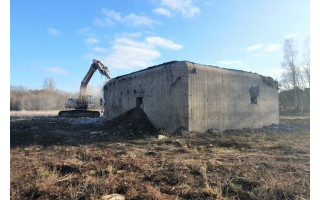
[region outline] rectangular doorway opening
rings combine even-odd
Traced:
[[[143,103],[142,98],[143,97],[137,97],[136,100],[136,107],[141,107],[139,106]]]

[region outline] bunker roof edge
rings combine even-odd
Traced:
[[[246,73],[258,75],[264,83],[270,87],[274,88],[278,90],[279,89],[278,82],[271,77],[267,76],[259,75],[261,74],[246,71],[242,70],[235,69],[225,68],[220,67],[211,65],[201,64],[183,60],[184,61],[179,61],[173,60],[175,61],[171,61],[156,65],[148,67],[144,69],[140,70],[127,74],[115,77],[115,78],[112,79],[116,80],[131,75],[141,72],[149,70],[166,65],[175,64],[173,63],[182,62],[193,64],[201,65],[207,67],[212,67],[226,70],[238,72],[242,73]]]

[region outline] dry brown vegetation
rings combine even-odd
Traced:
[[[35,111],[31,111],[22,110],[18,111],[10,111],[10,116],[13,117],[37,117],[44,116],[42,117],[53,116],[57,116],[59,112],[59,110],[47,110]]]
[[[181,136],[172,137],[162,140],[158,140],[155,135],[145,135],[141,133],[139,137],[129,137],[109,132],[99,125],[82,123],[77,119],[60,119],[56,117],[36,118],[28,119],[11,117],[11,152],[10,191],[11,199],[97,199],[106,194],[118,193],[123,195],[128,199],[309,199],[310,181],[309,117],[298,117],[282,116],[281,122],[297,127],[290,131],[277,132],[257,130],[228,131],[221,134],[186,133]],[[102,132],[105,134],[93,134],[92,131]]]

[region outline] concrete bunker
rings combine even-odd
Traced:
[[[105,120],[110,120],[131,109],[139,106],[145,113],[155,128],[163,128],[172,132],[182,127],[189,131],[196,131],[203,132],[211,128],[223,130],[230,129],[253,128],[257,128],[274,123],[279,123],[278,83],[271,78],[262,76],[254,73],[237,70],[225,69],[213,66],[202,65],[186,61],[172,61],[112,79],[104,87],[104,97],[105,101],[104,116]]]

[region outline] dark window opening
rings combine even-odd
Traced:
[[[136,107],[140,107],[140,106],[143,102],[142,101],[142,97],[137,97],[136,100]]]
[[[251,104],[257,104],[257,102],[259,94],[259,86],[252,86],[249,90],[250,94],[250,98]]]
[[[136,90],[133,90],[134,94],[136,94]]]

